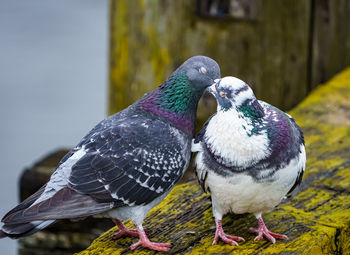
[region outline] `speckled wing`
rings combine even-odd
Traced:
[[[267,130],[269,139],[271,141],[270,146],[271,153],[270,157],[265,160],[261,162],[267,168],[282,168],[286,164],[288,164],[290,160],[299,155],[300,151],[300,146],[305,145],[304,140],[303,133],[301,129],[296,123],[294,119],[289,115],[285,113],[277,108],[265,102],[259,101],[267,110],[269,112],[274,114],[269,114],[266,120],[268,128]],[[277,115],[278,121],[274,121]]]
[[[88,195],[101,202],[114,202],[114,207],[126,205],[141,205],[149,203],[173,187],[180,178],[188,164],[190,156],[190,140],[185,135],[169,124],[159,119],[146,117],[136,114],[116,119],[110,119],[110,124],[106,123],[86,137],[79,146],[85,150],[86,154],[77,161],[73,166],[68,182],[68,186],[79,193]]]
[[[63,158],[47,184],[31,197],[19,205],[6,215],[2,220],[8,226],[12,228],[18,224],[32,221],[82,217],[103,212],[117,207],[147,204],[171,189],[180,178],[187,167],[190,159],[190,139],[171,125],[161,120],[144,116],[139,114],[127,115],[122,112],[106,119],[100,123],[87,135],[82,140],[76,147]],[[24,226],[32,230],[31,225]]]
[[[296,123],[294,119],[290,115],[285,113],[277,108],[265,102],[261,101],[259,102],[271,111],[273,111],[280,116],[280,121],[277,122],[273,120],[273,115],[267,120],[269,124],[268,134],[271,141],[277,141],[271,143],[271,154],[270,158],[274,159],[268,162],[269,164],[265,163],[267,167],[273,167],[277,170],[284,167],[294,158],[298,158],[299,162],[300,162],[298,171],[296,181],[288,192],[286,196],[291,196],[294,190],[296,190],[301,183],[305,168],[306,157],[305,152],[305,143],[303,133],[300,127]],[[288,130],[290,132],[281,132],[284,130]]]

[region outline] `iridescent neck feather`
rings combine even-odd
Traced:
[[[204,90],[196,89],[187,78],[186,74],[183,72],[178,72],[170,76],[168,80],[155,90],[143,97],[138,103],[136,107],[139,109],[150,112],[156,115],[166,119],[171,122],[175,126],[189,135],[193,137],[195,132],[195,128],[196,112],[199,99]]]

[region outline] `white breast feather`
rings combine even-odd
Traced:
[[[225,112],[220,111],[212,118],[207,127],[205,138],[213,153],[225,159],[226,162],[239,166],[244,166],[253,164],[270,155],[269,145],[267,132],[263,129],[259,135],[248,135],[252,130],[252,126],[249,118],[240,118],[238,114],[235,110],[230,110]]]
[[[218,175],[212,171],[209,170],[206,185],[210,188],[213,204],[214,212],[214,216],[219,218],[226,213],[231,211],[238,214],[245,213],[255,213],[269,211],[279,204],[294,184],[299,172],[305,168],[305,163],[306,159],[305,154],[305,149],[302,144],[300,148],[301,152],[297,157],[291,160],[289,164],[276,172],[272,182],[256,182],[251,176],[243,174],[237,174],[229,178]]]

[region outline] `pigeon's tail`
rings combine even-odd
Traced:
[[[14,239],[28,236],[47,227],[59,219],[78,218],[100,213],[112,209],[114,205],[114,202],[98,202],[95,200],[108,199],[101,195],[96,197],[95,199],[89,196],[80,194],[69,188],[65,187],[43,200],[42,201],[38,200],[40,197],[45,196],[45,185],[41,189],[14,208],[5,215],[1,221],[4,223],[0,232],[0,238],[9,237]]]
[[[39,221],[32,221],[17,223],[9,222],[5,222],[0,231],[0,239],[2,238],[9,237],[15,239],[31,235],[55,222],[55,220],[47,220],[43,221],[37,220]],[[43,192],[45,188],[45,184],[44,186],[31,196],[25,200],[6,214],[3,218],[3,220],[8,217],[9,217],[13,214],[21,212],[26,209],[30,207],[35,201]]]
[[[34,221],[26,223],[14,224],[7,224],[5,223],[0,231],[0,239],[6,237],[13,238],[11,239],[16,239],[28,236],[33,234],[41,230],[54,223],[56,221],[54,220],[49,220],[45,221]]]

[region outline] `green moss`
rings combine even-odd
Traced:
[[[110,100],[116,103],[108,110],[112,113],[118,112],[124,108],[123,106],[127,103],[126,93],[125,82],[127,80],[128,70],[129,46],[128,26],[119,26],[118,29],[113,30],[114,32],[110,39],[114,46],[111,55],[118,56],[110,61],[111,67],[109,75],[110,85],[109,91],[114,91],[115,88],[116,93],[109,93],[110,97],[109,101]],[[123,24],[127,23],[127,5],[125,1],[111,1],[112,9],[116,10],[116,13],[113,17],[117,24]]]

